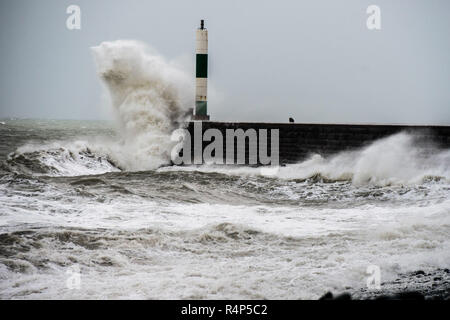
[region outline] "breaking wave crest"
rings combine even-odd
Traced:
[[[356,185],[370,184],[377,185],[408,184],[415,184],[433,180],[450,180],[450,150],[435,149],[431,146],[418,143],[417,137],[403,132],[389,137],[378,140],[366,147],[357,150],[341,152],[333,156],[325,157],[315,153],[305,160],[295,164],[288,165],[266,172],[260,168],[240,167],[231,168],[227,167],[210,166],[166,168],[161,170],[192,170],[204,172],[213,172],[232,175],[263,175],[282,179],[318,182],[326,182],[349,181]]]
[[[355,151],[345,152],[326,158],[316,154],[303,162],[281,169],[278,176],[282,178],[293,179],[304,179],[313,178],[318,176],[330,181],[351,180],[355,185],[368,184],[384,185],[395,184],[421,183],[425,180],[436,179],[450,179],[450,150],[438,150],[428,146],[419,144],[415,136],[404,133],[400,133],[377,141],[366,147]]]
[[[41,146],[33,144],[28,144],[19,148],[14,153],[9,154],[5,164],[8,170],[12,172],[39,175],[64,176],[70,176],[100,174],[108,172],[120,171],[120,169],[108,155],[94,152],[91,145],[86,141],[79,141],[69,142],[55,141],[55,142]]]

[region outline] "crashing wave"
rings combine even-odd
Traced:
[[[151,170],[170,163],[170,152],[175,143],[170,138],[171,133],[185,118],[193,104],[193,80],[180,68],[149,49],[141,42],[120,40],[111,42],[104,42],[92,49],[95,59],[98,74],[109,92],[112,109],[116,122],[116,138],[99,141],[93,137],[92,141],[59,141],[40,146],[28,144],[9,155],[6,165],[9,170],[32,174],[69,175],[96,174],[119,170],[134,171]]]
[[[23,173],[33,175],[72,176],[82,175],[101,174],[108,172],[120,171],[120,167],[116,164],[106,155],[100,155],[93,152],[89,147],[88,143],[84,141],[78,141],[69,143],[55,142],[51,144],[41,146],[31,145],[25,145],[9,155],[4,165],[9,171],[17,173]]]

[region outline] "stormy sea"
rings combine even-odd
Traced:
[[[450,150],[422,150],[411,135],[402,133],[379,140],[358,150],[347,151],[326,157],[315,153],[295,164],[283,166],[268,176],[260,168],[240,166],[196,165],[173,166],[170,162],[171,133],[182,120],[191,102],[192,83],[176,65],[146,50],[141,43],[130,41],[106,42],[92,49],[99,76],[109,93],[113,120],[103,121],[0,119],[0,299],[316,299],[329,291],[336,293],[348,292],[355,298],[366,298],[403,291],[419,291],[427,297],[448,297],[450,276]]]

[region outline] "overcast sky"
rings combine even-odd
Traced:
[[[0,0],[0,117],[87,119],[107,118],[107,109],[102,104],[103,88],[96,74],[93,58],[89,48],[107,40],[132,39],[144,41],[168,59],[179,59],[190,62],[194,78],[195,31],[201,19],[205,19],[209,34],[209,80],[216,93],[209,96],[208,110],[213,120],[270,121],[286,121],[291,115],[298,122],[450,124],[450,0],[426,0],[316,0],[270,1],[226,0],[218,1],[126,0],[70,0]],[[81,7],[81,30],[67,30],[66,25],[66,9],[72,3]],[[366,9],[373,3],[381,8],[381,30],[368,30]]]

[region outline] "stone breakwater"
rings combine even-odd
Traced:
[[[292,123],[262,123],[240,122],[222,122],[204,121],[202,125],[202,132],[211,129],[218,129],[225,138],[227,130],[236,130],[241,129],[245,132],[250,129],[259,130],[266,129],[268,133],[266,143],[269,155],[271,151],[271,130],[278,130],[279,142],[279,160],[280,164],[296,163],[315,153],[327,156],[343,151],[347,151],[363,147],[378,139],[402,132],[416,136],[418,143],[431,148],[450,148],[450,126],[397,125],[376,125],[354,124],[314,124]],[[244,151],[246,156],[245,164],[249,164],[249,142],[247,137],[245,144],[245,150],[238,150],[240,144],[234,143],[235,155]],[[194,121],[186,124],[192,140],[191,146],[192,154],[194,154]],[[211,143],[210,141],[203,141],[203,149]],[[226,155],[226,144],[223,144],[223,155]],[[260,141],[258,141],[258,150]]]

